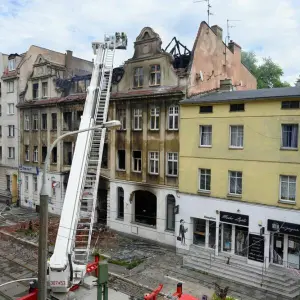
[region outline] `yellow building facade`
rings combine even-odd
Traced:
[[[185,243],[177,242],[177,249],[182,252],[188,252],[192,244],[213,251],[219,256],[225,253],[238,256],[251,264],[275,264],[290,268],[300,269],[299,259],[300,241],[300,157],[299,152],[300,88],[276,88],[272,89],[247,91],[227,91],[197,96],[181,101],[180,120],[179,195],[179,218],[186,228]],[[253,250],[251,241],[259,239],[260,250]]]

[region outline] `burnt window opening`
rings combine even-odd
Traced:
[[[126,109],[122,108],[118,109],[117,110],[117,121],[118,119],[121,123],[120,131],[121,130],[126,130]]]
[[[33,83],[32,87],[33,99],[37,99],[39,96],[39,84],[37,83]]]
[[[102,163],[101,168],[107,169],[108,167],[108,144],[106,143],[104,143],[102,158]]]
[[[63,145],[63,159],[64,165],[71,165],[72,163],[73,154],[72,151],[72,142],[64,142]]]
[[[72,123],[72,112],[64,112],[63,115],[63,130],[65,131],[69,131],[73,130]]]
[[[52,163],[57,163],[57,147],[54,147],[51,154],[52,159]]]
[[[141,151],[133,151],[132,154],[132,170],[135,172],[141,172],[142,162],[142,155]]]
[[[52,116],[52,130],[57,130],[57,114],[56,113],[52,113],[51,118]]]
[[[41,127],[42,130],[47,130],[47,114],[42,114],[42,120],[41,125],[42,129]]]
[[[42,162],[45,162],[47,154],[47,147],[46,146],[42,146]]]
[[[244,103],[241,103],[237,104],[230,104],[230,112],[244,111],[245,110]]]
[[[299,109],[300,107],[300,101],[282,101],[281,106],[282,109]]]
[[[213,106],[200,106],[200,113],[213,113]]]
[[[83,111],[77,111],[76,114],[76,119],[74,123],[74,128],[72,129],[77,130],[78,130],[80,126],[81,118],[82,114],[83,116]]]
[[[134,221],[138,223],[144,224],[156,227],[157,205],[157,200],[156,196],[152,193],[147,191],[136,191],[134,195],[135,195],[135,213],[134,215],[135,219]]]
[[[124,219],[124,191],[122,187],[118,187],[117,190],[117,218],[122,219]]]
[[[125,154],[125,150],[118,150],[117,157],[117,169],[120,170],[125,170],[126,162]]]

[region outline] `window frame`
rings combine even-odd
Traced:
[[[199,128],[200,134],[199,147],[206,148],[211,148],[212,146],[212,125],[210,125],[202,124],[204,125],[200,125]],[[210,133],[210,144],[202,144],[202,135],[206,132],[203,132],[203,128],[210,128],[210,132],[207,133]]]
[[[133,150],[132,153],[132,172],[137,173],[142,173],[142,151],[140,150]],[[141,155],[140,158],[134,158],[134,152],[140,152]],[[135,160],[137,160],[136,166],[137,166],[136,170],[135,167]],[[140,166],[140,168],[138,168],[139,164]],[[139,169],[141,170],[138,170]]]
[[[244,112],[245,110],[245,103],[231,103],[229,108],[229,112]],[[244,107],[241,109],[239,109],[239,105],[240,106]],[[235,107],[237,109],[232,109]]]
[[[237,171],[229,170],[228,173],[228,195],[237,197],[241,197],[243,192],[243,172],[241,171]],[[237,178],[241,178],[241,193],[237,193],[237,182],[235,184],[235,192],[233,193],[229,190],[231,190],[231,175],[232,173],[236,173],[237,175],[236,177],[233,177],[237,180],[239,179]],[[239,172],[241,175],[242,176],[238,176],[238,174]]]
[[[232,149],[243,149],[244,147],[244,125],[240,124],[235,124],[237,125],[229,125],[229,148]],[[235,127],[237,128],[237,132],[236,141],[237,142],[238,142],[239,138],[239,132],[238,130],[241,126],[242,130],[242,144],[241,146],[237,146],[232,144],[232,131],[233,127]],[[235,143],[237,144],[239,143],[237,143]]]
[[[24,186],[25,192],[28,192],[29,190],[29,175],[25,175],[25,180],[24,178],[25,183]]]
[[[24,160],[28,162],[30,161],[30,150],[29,145],[23,145],[25,146],[24,150],[24,154],[25,154]]]
[[[7,115],[14,115],[15,114],[15,110],[14,107],[15,109],[14,103],[7,103],[8,107]],[[12,107],[12,111],[11,109]]]
[[[177,131],[179,130],[179,106],[177,105],[172,105],[168,107],[168,114],[167,118],[168,126],[167,125],[168,130]],[[176,124],[176,117],[177,119],[177,127]],[[170,119],[172,119],[171,123],[170,120]],[[172,124],[172,126],[169,125]]]
[[[124,198],[125,198],[124,195],[124,190],[123,188],[118,186],[117,189],[117,219],[122,220],[124,220],[124,215],[125,208],[124,201],[125,203]],[[123,204],[123,212],[121,212],[120,207],[120,203],[121,201],[120,200],[122,196],[123,200],[122,198]]]
[[[7,82],[7,93],[14,93],[14,81],[12,80],[8,81]]]
[[[149,86],[160,86],[161,84],[161,68],[160,64],[154,64],[150,65],[150,67],[149,82]],[[152,76],[154,73],[154,83],[152,83]],[[152,69],[154,66],[154,70]],[[158,69],[160,70],[157,70]]]
[[[15,137],[15,125],[8,125],[8,136],[9,138],[14,137]],[[11,134],[12,132],[12,136]]]
[[[166,197],[166,230],[174,232],[175,230],[176,224],[175,226],[176,220],[176,215],[174,211],[174,210],[176,206],[176,199],[174,195],[170,194],[169,193]],[[170,205],[174,204],[173,207],[173,211],[172,216],[170,216],[168,206],[169,206],[169,202],[174,202]],[[168,226],[169,224],[169,218],[171,217],[173,218],[172,223],[172,228]],[[174,198],[171,198],[172,196]],[[169,197],[170,195],[171,197]]]
[[[179,169],[178,171],[179,165],[179,153],[177,152],[167,152],[166,155],[166,176],[171,177],[178,177]],[[172,162],[172,167],[174,170],[174,165],[176,162],[177,166],[177,173],[175,174],[170,174],[168,169],[168,163],[171,162]],[[172,159],[169,160],[169,155],[172,155]],[[177,156],[177,158],[175,161],[174,157]]]
[[[199,114],[206,114],[213,113],[213,105],[201,105],[199,109]],[[202,111],[203,108],[211,108],[211,111],[203,111],[205,110]]]
[[[34,146],[33,151],[33,162],[38,163],[38,156],[39,152],[38,154],[39,150],[38,152],[38,146]]]
[[[148,154],[148,173],[151,175],[159,175],[159,151],[149,151]],[[151,171],[151,167],[153,166],[153,171]],[[153,154],[153,157],[150,156]],[[157,168],[157,172],[155,171]]]
[[[33,82],[32,85],[32,99],[39,99],[39,82]],[[34,89],[34,86],[37,85],[37,89]],[[33,92],[36,91],[36,95],[34,96],[35,93]]]
[[[48,127],[47,124],[48,126],[47,115],[48,117],[47,113],[42,113],[41,116],[41,130],[47,130]]]
[[[159,131],[160,129],[160,107],[158,106],[154,106],[150,108],[150,116],[149,120],[150,124],[149,125],[149,129],[152,131]],[[154,123],[152,125],[152,119]],[[155,126],[152,126],[153,125]]]
[[[211,192],[211,173],[211,169],[203,168],[199,168],[198,171],[198,189],[200,192],[209,193]],[[210,177],[209,184],[209,189],[202,189],[201,186],[201,182],[202,176],[205,176],[205,184],[204,184],[206,188],[207,180],[207,176],[209,176]],[[205,174],[202,174],[202,171],[205,171]],[[206,174],[207,171],[209,171],[209,174]]]
[[[126,115],[127,111],[126,113],[126,108],[118,108],[117,111],[117,121],[118,119],[121,123],[121,125],[119,129],[117,130],[121,130],[125,131],[127,128],[126,123],[127,117]]]
[[[142,88],[144,85],[144,72],[143,67],[135,67],[133,70],[133,88]],[[135,83],[137,82],[137,86]],[[137,81],[136,80],[137,77]]]
[[[281,174],[279,177],[279,202],[281,202],[291,204],[296,204],[297,192],[297,176],[293,175],[285,175]],[[287,185],[288,187],[288,195],[290,196],[289,190],[290,188],[290,177],[294,177],[295,179],[295,183],[294,181],[295,187],[295,198],[294,200],[288,199],[283,199],[282,196],[282,177],[288,177]]]
[[[124,149],[118,149],[117,152],[117,159],[116,170],[119,171],[126,171],[126,150]],[[121,169],[119,163],[119,151],[124,151],[124,169]]]
[[[298,150],[299,146],[299,124],[295,123],[282,123],[281,126],[281,142],[280,140],[281,146],[280,144],[281,148],[281,149],[286,150]],[[283,138],[284,134],[283,129],[284,126],[296,126],[297,130],[297,145],[296,147],[292,147],[284,146],[283,143]]]
[[[42,98],[48,98],[48,83],[49,82],[46,81],[42,82]],[[45,95],[44,96],[44,91],[46,91]],[[46,85],[46,89],[44,88]]]
[[[32,116],[32,130],[37,131],[39,128],[39,123],[38,125],[39,121],[39,117],[38,113],[34,113]]]
[[[8,62],[8,71],[10,72],[16,70],[16,58],[12,58],[14,59],[9,59]]]
[[[51,113],[51,130],[57,130],[57,113]],[[53,121],[55,119],[55,124]],[[55,118],[52,118],[54,117],[55,115]],[[56,124],[55,125],[55,126],[52,125]]]
[[[8,147],[8,159],[15,159],[15,147]],[[14,154],[12,156],[10,154]],[[12,149],[12,153],[11,152]]]
[[[33,175],[33,192],[36,193],[37,193],[38,189],[38,177],[35,175]]]
[[[143,110],[140,108],[134,108],[133,111],[132,125],[132,129],[135,131],[142,131],[143,127]],[[138,127],[135,126],[138,125]],[[137,120],[137,124],[136,122]]]
[[[29,115],[25,115],[24,118],[24,131],[29,131],[30,129],[30,116]]]

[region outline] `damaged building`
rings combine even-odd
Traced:
[[[121,120],[121,129],[110,132],[110,184],[108,196],[108,225],[113,229],[171,245],[175,245],[175,224],[180,222],[176,217],[180,208],[177,203],[178,197],[178,177],[180,165],[179,158],[180,147],[179,142],[179,118],[180,114],[179,101],[192,95],[224,89],[220,84],[225,78],[230,83],[228,88],[237,89],[256,89],[256,78],[241,64],[241,48],[233,42],[227,47],[222,40],[222,29],[217,26],[210,27],[203,21],[200,26],[192,51],[174,38],[164,50],[160,37],[151,27],[144,27],[134,43],[134,55],[120,69],[112,87],[109,118]]]

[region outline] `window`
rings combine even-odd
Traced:
[[[57,147],[54,147],[52,150],[51,157],[52,155],[52,163],[57,163]]]
[[[281,175],[280,178],[280,200],[285,201],[295,202],[296,198],[296,176],[287,176]]]
[[[118,187],[117,190],[117,197],[118,201],[117,206],[117,218],[122,219],[124,219],[124,191],[122,187]]]
[[[2,137],[2,126],[0,124],[0,137]]]
[[[141,172],[142,163],[141,165],[142,160],[141,155],[141,151],[133,151],[132,156],[133,161],[132,166],[133,171],[136,172]]]
[[[151,86],[160,85],[161,83],[161,72],[160,65],[153,65],[149,68],[151,68],[150,73],[150,84]]]
[[[34,146],[33,155],[33,162],[38,162],[38,146]]]
[[[29,177],[27,174],[25,177],[25,191],[27,192],[29,188]]]
[[[170,106],[168,112],[168,129],[171,130],[178,130],[178,126],[179,112],[179,107],[177,106]]]
[[[42,82],[42,96],[43,98],[47,98],[48,92],[48,83],[46,82]]]
[[[118,109],[117,112],[117,121],[118,119],[121,123],[121,125],[120,129],[122,130],[126,130],[126,109]]]
[[[230,126],[230,147],[237,148],[243,148],[243,142],[244,130],[244,126],[242,125],[232,125],[234,126]]]
[[[2,160],[2,146],[0,146],[0,160]]]
[[[102,157],[102,161],[101,168],[107,169],[108,167],[108,143],[104,143]]]
[[[213,106],[200,106],[200,113],[213,113]]]
[[[42,118],[41,127],[42,130],[47,130],[47,114],[42,114]]]
[[[178,174],[178,153],[167,153],[167,175],[170,176],[177,176]]]
[[[10,159],[14,159],[15,157],[15,148],[13,147],[8,147],[8,158]]]
[[[125,170],[126,162],[125,154],[125,150],[118,150],[117,165],[117,169],[120,170]]]
[[[31,129],[35,130],[38,130],[38,114],[33,114],[33,128]]]
[[[150,109],[150,129],[153,130],[159,130],[159,123],[160,113],[160,109],[159,107],[155,107]]]
[[[201,125],[200,128],[200,146],[205,147],[211,147],[212,143],[212,125]]]
[[[52,130],[57,130],[57,114],[55,113],[53,113],[51,114],[52,118]]]
[[[141,67],[139,67],[134,69],[134,82],[133,86],[136,88],[138,87],[142,87],[143,85],[143,68]]]
[[[9,103],[8,106],[8,115],[13,115],[14,113],[14,104],[13,103]]]
[[[14,91],[14,81],[8,81],[7,84],[7,93],[13,93]]]
[[[15,58],[13,59],[8,60],[8,71],[12,71],[16,69],[16,62]]]
[[[13,125],[8,125],[8,136],[10,137],[14,137],[15,135],[15,126]]]
[[[30,160],[29,145],[25,145],[25,161],[29,161]]]
[[[133,112],[133,129],[136,130],[142,130],[142,109],[134,109]]]
[[[282,109],[299,109],[300,107],[300,101],[282,101],[281,106]]]
[[[298,124],[282,124],[282,139],[281,144],[282,142],[282,148],[286,148],[297,149],[298,147]]]
[[[65,131],[69,131],[73,130],[73,124],[74,122],[72,116],[72,112],[64,112],[63,115],[63,130]]]
[[[159,152],[149,152],[149,174],[153,174],[158,175],[159,173]]]
[[[38,185],[37,176],[34,175],[33,178],[33,191],[36,192],[37,192],[38,188]]]
[[[245,110],[244,107],[244,103],[239,103],[241,104],[230,104],[230,112],[244,111]]]
[[[237,195],[241,195],[242,193],[242,172],[234,171],[229,171],[229,194]]]
[[[211,170],[209,169],[199,169],[199,190],[202,191],[206,192],[210,192],[211,188]]]
[[[24,129],[25,131],[29,131],[30,127],[30,124],[29,115],[25,115],[24,120]]]
[[[6,187],[7,191],[10,191],[11,183],[11,179],[10,175],[6,175],[6,184],[7,186]]]
[[[37,99],[39,96],[39,84],[37,83],[33,83],[32,88],[33,88],[32,91],[33,95],[33,99]]]
[[[2,105],[0,105],[0,116],[2,116]]]
[[[47,147],[46,146],[42,146],[42,162],[45,162],[47,154]]]
[[[167,224],[166,229],[169,230],[174,231],[175,229],[175,198],[174,196],[169,194],[168,196],[167,194]]]

